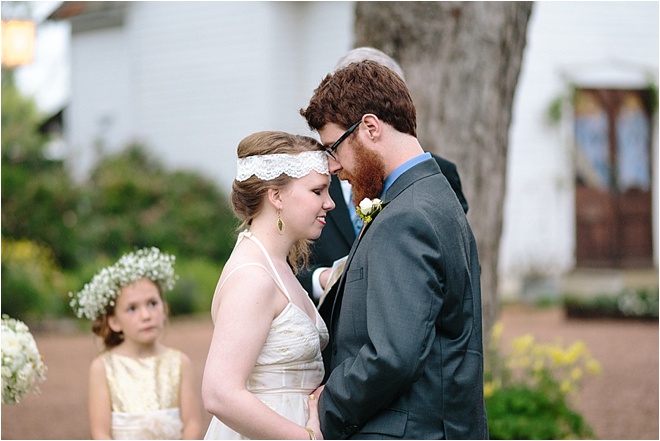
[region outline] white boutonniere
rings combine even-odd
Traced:
[[[377,198],[373,199],[366,198],[361,201],[356,209],[357,213],[364,222],[366,224],[370,223],[383,208],[388,204]]]

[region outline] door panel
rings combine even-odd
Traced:
[[[652,210],[650,146],[651,142],[649,107],[644,91],[632,91],[601,89],[581,89],[576,92],[575,100],[576,182],[576,262],[578,267],[615,267],[646,266],[652,264]]]

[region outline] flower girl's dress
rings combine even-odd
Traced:
[[[111,434],[113,439],[181,439],[183,426],[180,414],[179,404],[182,354],[177,350],[169,348],[163,353],[153,357],[137,358],[120,355],[110,351],[105,353],[102,357],[105,367],[112,403],[112,429]]]
[[[270,265],[270,270],[256,262],[238,266],[235,270],[247,265],[260,266],[270,274],[289,301],[287,306],[273,321],[266,341],[247,383],[247,388],[263,402],[279,414],[304,427],[308,418],[308,410],[307,403],[308,395],[318,387],[323,379],[324,373],[321,351],[328,342],[328,331],[323,320],[317,312],[315,322],[302,310],[292,303],[289,295],[268,253],[255,236],[248,232],[244,232],[239,235],[237,246],[244,237],[254,241],[264,253]],[[225,425],[214,416],[204,439],[247,439]],[[233,275],[232,270],[223,283]]]

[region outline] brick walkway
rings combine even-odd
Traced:
[[[560,309],[540,310],[517,306],[503,308],[504,341],[530,332],[538,341],[551,343],[560,337],[565,344],[581,339],[603,366],[604,372],[602,378],[589,381],[581,393],[579,408],[600,439],[658,439],[658,322],[599,321],[565,320]],[[36,341],[49,369],[41,394],[28,396],[18,405],[2,407],[2,439],[89,439],[86,405],[87,373],[89,364],[100,347],[89,332],[35,332]],[[184,350],[192,359],[197,371],[197,380],[200,385],[212,328],[210,319],[204,318],[171,320],[164,343]],[[204,426],[211,417],[204,412]]]

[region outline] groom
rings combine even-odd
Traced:
[[[361,61],[350,65],[327,76],[317,88],[306,109],[301,110],[311,129],[317,131],[329,157],[330,172],[352,182],[355,201],[378,198],[384,201],[382,209],[373,213],[353,245],[334,301],[330,323],[330,374],[319,398],[319,413],[323,435],[327,439],[361,438],[480,439],[488,437],[483,391],[483,360],[479,263],[475,240],[464,213],[449,184],[430,154],[424,152],[416,137],[416,116],[414,104],[403,80],[391,70],[373,61]]]

